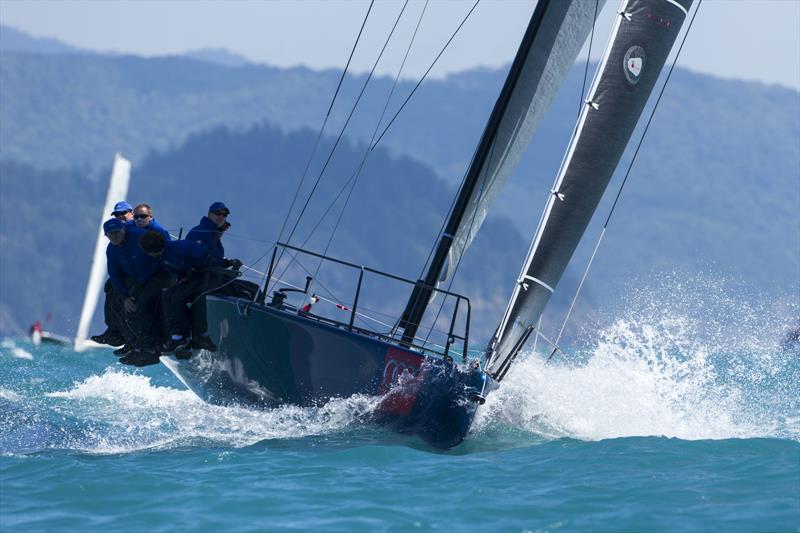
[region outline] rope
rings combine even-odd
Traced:
[[[443,54],[465,23],[472,13],[480,1],[481,0],[476,0],[472,7],[461,22],[442,48],[429,66],[424,74],[398,109],[388,124],[384,129],[379,137],[369,148],[370,153],[375,148],[389,128],[392,124],[424,80],[433,68],[439,59]],[[337,196],[334,202],[340,197],[344,189],[343,188]],[[312,232],[313,233],[323,220],[320,220],[317,224]],[[295,230],[299,222],[300,218],[300,216],[295,224]],[[281,255],[278,261],[279,262],[282,257],[284,252],[282,250]],[[326,212],[324,216],[328,214],[326,213],[334,206],[330,206],[330,207]],[[293,231],[289,238],[293,235],[294,231]],[[334,144],[334,151],[336,147]],[[346,183],[344,187],[345,187],[348,185]],[[308,204],[306,201],[306,208]],[[282,275],[286,272],[284,271],[281,275]],[[336,144],[338,144],[338,138]],[[305,212],[305,206],[303,210]],[[370,77],[372,74],[370,72]],[[366,87],[366,84],[363,86]],[[307,238],[305,242],[307,242]],[[362,92],[363,94],[363,87]],[[310,195],[309,200],[310,202]],[[416,35],[416,29],[415,32]],[[324,173],[324,167],[323,170]],[[302,211],[301,214],[302,217]]]
[[[626,171],[624,178],[618,190],[612,206],[605,221],[591,257],[583,274],[582,278],[574,296],[567,314],[562,324],[554,344],[558,345],[562,335],[578,297],[598,249],[620,198],[623,190],[644,140],[665,90],[692,26],[703,0],[699,0],[680,45],[671,65],[666,78],[657,98],[641,136],[637,144],[635,151]],[[555,354],[557,350],[554,350],[550,355],[546,361],[550,361]]]
[[[373,65],[371,70],[362,87],[335,141],[333,146],[330,150],[325,162],[317,177],[313,186],[307,197],[305,202],[289,235],[285,241],[290,244],[292,238],[299,225],[300,221],[309,205],[335,152],[354,113],[368,85],[392,35],[407,4],[407,0],[390,33]]]
[[[354,103],[346,120],[339,133],[333,146],[330,150],[326,160],[316,179],[316,180],[304,204],[286,241],[288,244],[299,226],[300,220],[308,207],[315,192],[323,177],[324,173],[328,166],[360,101],[363,96],[370,81],[408,4],[408,0],[406,0],[395,21],[393,26],[386,39],[381,50],[376,59],[368,76],[365,81],[357,98]],[[348,183],[354,179],[351,177],[340,190],[333,202],[325,212],[306,238],[301,247],[305,246],[308,241],[346,188]],[[282,276],[287,272],[285,270],[279,275]],[[316,278],[316,272],[311,276]],[[284,251],[282,249],[281,255],[281,259]]]
[[[334,94],[322,125],[320,129],[302,175],[295,192],[291,203],[283,222],[279,232],[278,241],[282,240],[281,238],[288,222],[297,199],[308,172],[309,168],[317,149],[323,133],[331,114],[334,104],[344,80],[355,51],[359,42],[372,8],[374,4],[374,0],[372,0],[367,11],[356,39],[354,43],[347,61],[339,80]],[[281,256],[284,254],[282,249]]]
[[[361,161],[354,174],[348,181],[332,203],[331,208],[341,195],[341,192],[352,182],[349,191],[322,255],[327,255],[328,250],[334,238],[356,185],[361,174],[362,170],[371,151],[369,148],[372,144],[376,137],[382,122],[395,91],[414,42],[423,18],[429,4],[429,0],[424,5],[413,33],[400,66],[396,75],[392,86],[370,140]],[[315,273],[315,278],[319,271],[323,262],[321,258]],[[321,221],[330,209],[330,207],[319,221]],[[314,230],[320,225],[318,223]]]
[[[377,140],[369,150],[374,150],[385,134],[394,122],[397,117],[400,113],[432,69],[436,63],[455,37],[476,8],[480,0],[476,0],[472,7],[451,36],[437,55],[431,64],[404,101]]]

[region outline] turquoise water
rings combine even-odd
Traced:
[[[567,361],[546,365],[536,355],[521,362],[479,413],[470,438],[458,448],[442,454],[417,441],[359,422],[375,403],[369,398],[342,399],[317,409],[284,408],[268,411],[204,405],[160,365],[136,371],[118,365],[109,350],[75,353],[67,348],[37,347],[21,339],[5,339],[0,347],[0,525],[2,531],[162,531],[169,530],[294,531],[799,531],[800,512],[800,357],[772,346],[740,342],[723,346],[695,339],[690,320],[663,318],[645,323],[619,320],[597,335],[597,343]]]

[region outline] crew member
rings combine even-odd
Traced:
[[[121,201],[116,203],[111,214],[112,217],[122,220],[124,222],[128,222],[133,220],[133,209],[129,203],[125,201]]]
[[[198,225],[191,229],[184,240],[192,241],[202,244],[210,251],[210,266],[221,267],[224,261],[224,248],[221,242],[220,238],[222,234],[227,228],[221,229],[225,224],[230,213],[230,211],[223,202],[214,202],[209,207],[207,216],[203,217]]]
[[[117,217],[104,222],[103,229],[110,242],[106,251],[109,278],[114,289],[107,294],[107,300],[111,299],[111,306],[115,311],[116,326],[124,333],[126,344],[114,353],[118,355],[123,355],[135,350],[148,350],[152,341],[148,333],[152,330],[150,322],[152,318],[146,308],[139,309],[137,301],[147,282],[157,271],[159,265],[157,261],[143,253],[139,247],[138,240],[145,232],[135,227],[127,226]]]
[[[119,310],[119,305],[115,309],[114,304],[119,304],[117,296],[113,294],[114,287],[111,281],[107,280],[104,287],[105,298],[104,309],[104,318],[107,328],[102,334],[90,336],[91,340],[103,344],[107,344],[113,346],[119,346],[125,344],[125,336],[121,324],[122,316]],[[114,218],[126,223],[133,224],[133,210],[130,204],[124,200],[116,203],[110,215]]]
[[[151,206],[145,203],[141,203],[136,206],[133,211],[133,222],[136,227],[145,231],[157,231],[162,234],[167,241],[171,240],[169,233],[166,229],[157,222],[153,215],[153,211]]]
[[[206,267],[209,260],[209,250],[204,244],[192,240],[168,241],[158,232],[149,231],[140,240],[141,249],[150,257],[160,259],[162,268],[173,275],[177,281],[165,292],[165,307],[171,338],[162,348],[165,353],[174,352],[177,358],[190,357],[189,349],[204,349],[216,352],[217,347],[207,334],[207,326],[205,300],[206,282]]]

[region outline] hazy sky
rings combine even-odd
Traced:
[[[368,0],[285,1],[271,0],[140,0],[134,1],[0,0],[0,22],[40,37],[53,37],[78,47],[143,55],[174,54],[200,48],[224,48],[254,61],[280,66],[305,65],[314,68],[343,67],[369,4]],[[800,0],[704,0],[678,65],[714,75],[776,83],[800,89]],[[430,75],[439,76],[477,66],[500,66],[511,60],[535,4],[530,0],[483,0]],[[411,76],[421,74],[473,4],[472,0],[431,0],[405,70]],[[379,0],[374,5],[360,48],[353,60],[355,71],[368,71],[404,2],[396,0]],[[425,2],[416,0],[410,2],[378,71],[385,74],[395,73]],[[599,22],[593,56],[602,52],[619,1],[609,0]]]

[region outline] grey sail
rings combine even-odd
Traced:
[[[488,154],[481,158],[474,158],[468,173],[474,172],[480,177],[469,200],[460,225],[454,234],[445,270],[441,273],[440,282],[449,279],[455,266],[474,239],[497,195],[518,163],[545,113],[577,57],[593,26],[596,17],[605,4],[605,0],[541,0],[547,5],[535,37],[532,42],[493,136]]]
[[[495,335],[494,347],[487,364],[487,370],[497,380],[502,379],[525,340],[535,326],[577,246],[616,168],[688,13],[692,0],[627,0],[622,3],[609,44],[594,80],[571,142],[506,311]]]
[[[492,203],[516,165],[580,51],[605,0],[539,0],[533,13],[519,49],[468,169],[425,278],[410,297],[400,325],[404,328],[404,342],[412,342],[417,328],[432,294],[430,288],[448,279],[480,228]]]

